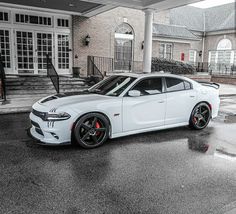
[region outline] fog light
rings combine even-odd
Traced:
[[[59,138],[55,133],[51,133],[52,136],[58,140]]]

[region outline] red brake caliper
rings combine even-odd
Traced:
[[[99,122],[95,122],[97,123],[95,125],[96,129],[101,128],[101,126]],[[100,135],[100,132],[97,132],[96,134],[97,136]]]

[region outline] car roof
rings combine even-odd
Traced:
[[[123,76],[127,76],[137,78],[139,79],[147,77],[171,77],[178,78],[190,81],[192,81],[192,80],[181,75],[177,75],[168,73],[163,72],[165,71],[160,71],[160,72],[144,73],[124,73],[116,74],[114,75]]]

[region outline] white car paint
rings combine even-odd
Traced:
[[[69,119],[61,121],[45,121],[31,112],[30,115],[30,120],[39,125],[43,135],[36,131],[37,127],[33,124],[30,130],[31,135],[43,143],[48,144],[55,145],[59,144],[70,143],[71,139],[71,135],[74,124],[78,118],[87,113],[94,112],[99,112],[107,116],[110,122],[110,138],[114,138],[134,134],[151,131],[188,125],[191,113],[196,104],[200,102],[206,102],[210,104],[212,108],[212,118],[217,117],[219,109],[220,102],[218,89],[202,85],[190,79],[180,76],[160,73],[144,74],[121,74],[120,75],[129,77],[133,77],[137,78],[117,97],[104,95],[94,94],[77,95],[59,98],[58,95],[54,95],[54,99],[44,102],[48,97],[50,99],[53,96],[49,96],[40,100],[34,104],[32,108],[39,112],[57,112],[55,113],[66,112],[71,116]],[[139,81],[150,77],[172,77],[181,79],[190,82],[192,85],[192,89],[174,92],[167,92],[159,94],[136,97],[131,97],[127,96],[128,91]],[[53,134],[55,134],[58,138],[57,140]]]

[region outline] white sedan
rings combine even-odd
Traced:
[[[30,117],[32,126],[30,129],[31,136],[44,144],[56,145],[61,144],[75,143],[85,148],[94,148],[100,146],[109,138],[113,138],[146,132],[189,125],[191,128],[199,130],[204,129],[208,124],[211,118],[217,117],[220,103],[218,85],[214,83],[199,83],[195,81],[184,77],[168,74],[126,74],[114,75],[100,82],[89,89],[78,94],[73,93],[67,94],[56,94],[42,99],[33,105]]]

